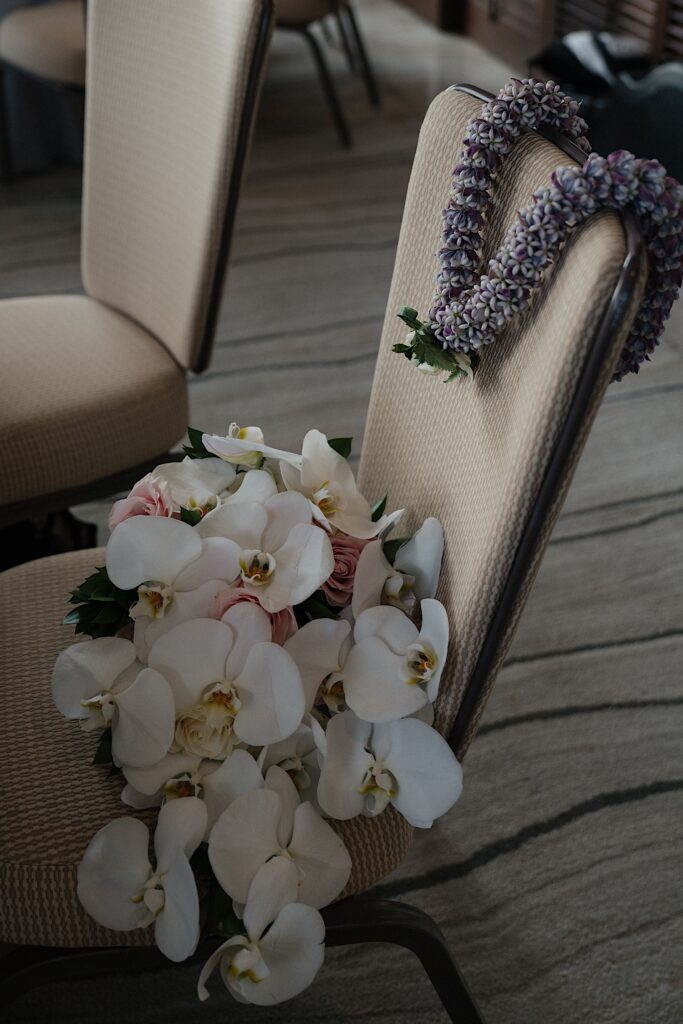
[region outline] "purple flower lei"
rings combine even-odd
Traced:
[[[394,347],[423,368],[450,371],[449,380],[473,372],[481,348],[494,342],[507,323],[527,308],[533,293],[541,287],[546,269],[557,259],[571,231],[601,208],[631,209],[637,217],[646,243],[649,268],[645,295],[613,376],[613,381],[639,369],[639,363],[649,358],[658,341],[683,279],[683,187],[655,160],[638,159],[623,149],[604,158],[592,152],[582,166],[560,166],[552,173],[550,185],[533,192],[532,203],[522,210],[483,274],[481,249],[492,185],[503,161],[524,130],[545,125],[559,129],[588,154],[591,148],[583,135],[588,126],[578,114],[578,103],[565,95],[554,82],[512,79],[495,98],[483,104],[480,115],[468,123],[459,164],[455,167],[448,205],[443,213],[443,246],[438,255],[441,264],[434,301],[427,322],[421,322],[415,310],[406,307],[398,314],[412,330],[405,343]]]

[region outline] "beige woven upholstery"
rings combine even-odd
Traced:
[[[84,484],[102,475],[102,467],[112,474],[166,452],[181,436],[187,424],[186,384],[183,371],[160,344],[132,321],[88,298],[79,296],[44,297],[7,300],[0,303],[0,348],[3,372],[0,430],[2,457],[0,461],[0,505]]]
[[[258,43],[271,8],[266,0],[120,0],[90,0],[88,7],[88,77],[83,211],[82,266],[87,298],[38,298],[0,303],[0,441],[4,452],[0,470],[0,507],[87,486],[157,457],[180,439],[187,425],[187,402],[183,369],[194,368],[208,332],[212,293],[231,186],[239,136]],[[42,15],[43,7],[18,13]]]
[[[154,940],[151,931],[130,933],[127,937],[98,927],[82,910],[76,896],[76,868],[91,836],[110,819],[132,812],[120,802],[121,779],[90,764],[96,743],[93,735],[82,732],[77,723],[64,720],[52,704],[49,682],[56,653],[74,641],[72,628],[60,626],[67,604],[69,591],[104,560],[103,550],[91,550],[34,561],[0,575],[0,662],[3,666],[3,714],[0,718],[0,750],[3,777],[11,776],[11,785],[0,786],[0,819],[3,823],[0,853],[0,891],[2,895],[0,942],[62,946],[148,944]],[[338,825],[353,858],[354,872],[346,892],[364,889],[396,867],[409,845],[411,830],[393,811],[374,820],[362,819]]]
[[[338,5],[337,0],[275,0],[276,16],[278,20],[292,24],[301,23],[306,24],[324,17],[335,10]]]
[[[615,213],[602,212],[576,232],[528,314],[513,324],[485,354],[474,382],[445,385],[439,380],[418,374],[408,362],[390,350],[406,333],[395,313],[405,304],[426,313],[430,308],[437,265],[434,255],[441,243],[441,216],[465,126],[482,104],[464,93],[448,90],[433,102],[423,126],[410,184],[367,423],[359,477],[362,490],[372,498],[388,492],[391,501],[410,509],[407,532],[429,514],[440,518],[447,536],[444,565],[438,597],[445,603],[452,626],[451,650],[438,707],[437,724],[444,733],[450,729],[476,661],[574,389],[576,373],[590,347],[617,280],[626,251],[623,229]],[[546,182],[555,166],[572,162],[551,143],[529,134],[519,142],[501,174],[486,230],[486,257],[498,249],[517,209],[528,203],[535,188]],[[632,319],[626,316],[621,334],[614,336],[611,359],[597,385],[591,414],[584,425],[585,437]],[[546,541],[561,503],[559,499],[546,525]],[[566,474],[565,490],[571,475],[572,465]]]
[[[431,301],[441,214],[465,124],[478,107],[477,101],[451,91],[436,99],[423,127],[410,187],[374,387],[361,464],[361,484],[368,495],[378,497],[388,489],[391,500],[411,508],[411,526],[430,513],[440,516],[446,532],[445,566],[440,593],[453,623],[454,645],[437,716],[441,729],[449,728],[468,679],[571,395],[576,368],[593,340],[596,327],[617,280],[625,250],[622,228],[614,214],[600,214],[575,236],[531,312],[488,352],[474,384],[444,384],[421,376],[389,348],[403,333],[394,312],[407,303],[426,311]],[[75,895],[75,868],[91,835],[110,818],[127,812],[118,801],[120,782],[88,764],[94,740],[61,718],[50,702],[49,679],[56,654],[72,640],[69,631],[59,626],[69,589],[103,558],[93,550],[30,563],[0,576],[0,657],[5,666],[3,715],[0,719],[1,774],[12,783],[1,788],[0,813],[11,825],[3,834],[0,869],[4,898],[4,941],[70,946],[118,944],[122,936],[97,928],[81,910]],[[410,844],[411,829],[391,809],[375,820],[359,819],[338,826],[353,858],[354,872],[347,893],[364,890],[397,865]],[[522,141],[502,176],[490,222],[489,249],[498,243],[513,212],[565,157],[550,144],[531,136]],[[583,435],[612,370],[606,363]],[[132,933],[130,942],[151,942],[149,933]],[[612,351],[615,360],[623,339],[615,334]]]
[[[126,314],[159,337],[185,368],[195,368],[207,313],[208,291],[217,257],[244,98],[263,7],[259,0],[115,0],[91,0],[88,9],[88,76],[84,178],[82,268],[87,293]]]
[[[31,74],[62,84],[82,87],[85,83],[85,0],[59,0],[59,2],[17,8],[5,16],[0,23],[0,59]]]

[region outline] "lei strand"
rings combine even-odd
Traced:
[[[628,372],[638,372],[640,363],[649,358],[658,342],[683,278],[683,187],[655,160],[640,159],[622,149],[605,158],[591,152],[584,134],[588,126],[578,114],[579,104],[565,95],[555,83],[513,79],[492,99],[483,104],[480,114],[468,124],[459,161],[454,170],[448,205],[443,213],[443,246],[438,254],[441,267],[433,303],[426,322],[420,320],[416,311],[406,307],[398,314],[411,329],[405,344],[393,347],[428,372],[450,371],[449,380],[474,373],[481,349],[492,343],[510,321],[527,309],[533,294],[541,287],[546,270],[555,262],[572,230],[602,208],[631,209],[637,217],[647,246],[648,270],[646,292],[612,379],[621,380]],[[481,250],[492,186],[503,161],[523,131],[546,125],[560,130],[589,155],[583,165],[560,166],[552,173],[550,185],[534,191],[531,204],[520,210],[501,247],[484,270]]]

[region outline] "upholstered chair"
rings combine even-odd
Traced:
[[[72,100],[79,119],[82,119],[86,66],[85,42],[86,16],[86,0],[57,0],[19,7],[8,13],[0,22],[0,177],[5,180],[12,176],[13,164],[2,85],[5,67],[17,69],[63,92]]]
[[[576,231],[528,312],[510,326],[483,358],[474,382],[446,384],[421,374],[391,349],[406,333],[395,312],[406,303],[426,313],[433,292],[443,208],[466,125],[485,97],[465,88],[446,91],[433,100],[421,132],[407,198],[361,458],[360,485],[367,494],[385,494],[410,510],[409,530],[430,514],[440,517],[446,535],[445,559],[438,595],[450,615],[452,640],[435,722],[462,759],[505,653],[580,453],[644,290],[645,264],[640,238],[631,220],[613,212],[601,212]],[[121,811],[120,783],[90,765],[93,739],[62,719],[50,700],[50,677],[56,654],[74,640],[70,630],[60,625],[69,590],[104,559],[100,549],[57,556],[15,568],[0,576],[0,652],[5,665],[0,743],[2,786],[2,815],[11,825],[2,838],[3,940],[19,945],[7,961],[20,988],[63,970],[76,975],[83,957],[91,974],[95,967],[115,972],[125,964],[159,964],[148,930],[121,935],[101,929],[82,910],[76,896],[76,867],[92,834]],[[451,959],[437,926],[419,910],[362,894],[396,867],[414,838],[405,821],[389,809],[376,818],[334,822],[353,858],[353,873],[343,899],[325,911],[329,944],[386,940],[413,949],[425,964],[453,1022],[470,1024],[481,1019]],[[485,241],[487,256],[498,247],[515,213],[558,166],[582,157],[573,144],[529,132],[522,137],[498,177]],[[126,954],[105,952],[124,941],[132,945]]]
[[[86,132],[82,211],[81,265],[85,294],[19,298],[0,301],[0,447],[0,525],[58,509],[130,485],[178,441],[187,427],[187,371],[201,371],[209,360],[238,196],[272,20],[272,0],[144,0],[90,0],[88,7]]]
[[[351,144],[351,135],[324,52],[312,28],[315,23],[320,23],[326,29],[328,18],[333,17],[336,22],[338,33],[352,71],[358,71],[362,76],[370,103],[377,107],[381,103],[376,79],[353,7],[348,0],[276,0],[276,14],[278,27],[299,33],[309,46],[341,145],[348,148]]]

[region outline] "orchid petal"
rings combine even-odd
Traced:
[[[203,797],[207,811],[207,833],[211,830],[215,822],[223,812],[235,799],[243,794],[262,787],[264,783],[262,773],[253,756],[245,750],[237,748],[213,771],[202,776]],[[207,765],[211,762],[203,762]]]
[[[240,989],[242,996],[255,1005],[272,1005],[294,997],[302,992],[312,983],[324,960],[324,947],[325,927],[321,915],[313,908],[297,902],[284,907],[269,930],[260,943],[261,952],[269,970],[268,976],[256,984],[245,980]]]
[[[387,579],[393,574],[394,570],[383,553],[381,541],[377,540],[369,543],[363,548],[357,564],[352,597],[352,612],[356,619],[366,610],[380,605],[383,589]]]
[[[427,702],[427,696],[420,685],[407,683],[400,677],[404,658],[391,651],[384,641],[376,637],[370,637],[356,644],[351,650],[344,666],[344,691],[347,705],[361,718],[368,722],[386,722],[412,714]]]
[[[116,764],[141,768],[150,766],[161,760],[167,753],[173,741],[175,725],[175,708],[171,689],[165,678],[154,670],[148,668],[141,671],[132,685],[116,696],[117,711],[113,722],[112,735],[112,755]]]
[[[267,501],[264,506],[268,516],[268,524],[263,534],[262,543],[262,551],[275,552],[284,545],[292,529],[299,524],[310,524],[312,516],[308,500],[302,495],[293,491],[276,494]]]
[[[366,773],[372,762],[372,758],[367,749],[372,729],[371,725],[359,719],[349,710],[333,717],[328,724],[325,734],[326,748],[318,790],[318,800],[323,811],[336,820],[348,820],[362,813],[365,798],[360,792]]]
[[[292,837],[294,818],[295,812],[300,803],[300,799],[296,787],[286,772],[274,764],[268,771],[265,778],[265,784],[266,788],[275,792],[280,796],[281,804],[280,818],[278,823],[277,836],[280,846],[286,848]]]
[[[226,663],[226,678],[235,679],[244,669],[250,650],[259,643],[270,643],[272,639],[272,626],[269,618],[262,608],[257,605],[244,601],[232,606],[222,617],[222,621],[232,629],[235,639]]]
[[[82,707],[81,701],[92,697],[103,690],[109,690],[115,681],[135,660],[135,648],[130,641],[116,637],[103,637],[75,644],[60,653],[54,666],[52,677],[52,694],[56,707],[65,717],[75,719],[88,718],[88,711]]]
[[[184,568],[175,579],[174,587],[176,591],[193,591],[209,580],[221,580],[227,583],[232,583],[240,574],[240,559],[241,549],[234,541],[220,537],[211,537],[203,541],[200,556]]]
[[[267,524],[267,513],[261,504],[249,501],[231,503],[224,503],[202,518],[194,529],[204,538],[214,537],[229,538],[245,550],[261,550],[261,538]]]
[[[290,532],[285,544],[276,551],[277,568],[267,585],[261,588],[256,588],[255,592],[264,608],[269,612],[276,612],[301,603],[313,594],[331,574],[334,568],[334,555],[328,536],[318,527],[310,523],[296,525]]]
[[[149,665],[164,675],[172,689],[177,710],[184,710],[196,703],[205,688],[210,684],[224,679],[226,662],[233,643],[233,634],[229,627],[221,622],[210,619],[194,619],[176,626],[158,639],[149,654]]]
[[[225,589],[225,581],[216,579],[208,581],[194,590],[176,592],[171,603],[161,618],[155,620],[145,616],[135,620],[135,643],[139,658],[148,658],[150,649],[158,639],[176,626],[194,619],[210,618],[216,596]]]
[[[249,939],[245,936],[234,935],[221,945],[212,953],[203,966],[199,976],[197,988],[198,998],[203,1001],[209,998],[210,994],[206,986],[207,981],[224,956],[232,949],[239,946],[247,946]]]
[[[394,568],[410,575],[414,578],[414,592],[418,601],[434,597],[438,585],[444,546],[443,528],[437,519],[430,517],[425,520],[420,528],[408,542],[400,548],[394,561]]]
[[[124,804],[137,810],[144,810],[160,806],[164,797],[158,792],[152,795],[142,793],[129,784],[126,784],[121,791],[121,799]]]
[[[436,657],[436,664],[432,675],[427,684],[427,695],[430,701],[435,701],[438,694],[440,681],[448,653],[449,629],[448,617],[445,609],[442,604],[432,599],[426,599],[421,602],[422,624],[419,640],[427,644]]]
[[[340,509],[331,516],[331,521],[336,528],[353,537],[360,539],[370,539],[378,536],[382,533],[386,533],[403,511],[394,514],[391,518],[383,517],[374,523],[369,514],[365,515],[348,511],[344,509]]]
[[[171,518],[151,516],[134,516],[120,523],[112,532],[106,551],[106,565],[109,578],[114,585],[125,590],[132,589],[148,581],[157,581],[171,584],[184,567],[201,554],[201,538],[194,528],[185,523]]]
[[[418,638],[418,630],[409,618],[400,609],[389,606],[378,606],[366,610],[358,617],[354,627],[354,638],[356,643],[371,637],[378,637],[385,643],[392,652],[398,655],[403,655],[411,644],[415,643]]]
[[[155,941],[161,952],[173,962],[183,961],[194,953],[199,940],[199,901],[194,873],[187,858],[179,852],[163,876],[164,892],[164,907],[156,919],[155,930]],[[179,804],[184,801],[172,801]]]
[[[341,647],[350,633],[350,624],[344,620],[316,619],[305,624],[284,645],[285,650],[292,656],[298,667],[303,684],[306,698],[306,711],[311,711],[320,685],[327,675],[340,670]]]
[[[434,820],[448,811],[458,799],[462,790],[462,768],[442,735],[418,719],[403,719],[388,724],[375,726],[373,733],[373,747],[376,743],[387,747],[383,760],[397,782],[397,794],[391,801],[397,810],[418,827],[430,828]]]
[[[280,850],[277,835],[277,827],[281,812],[281,799],[277,793],[265,788],[242,794],[221,814],[210,833],[209,842],[209,857],[212,868],[221,886],[232,899],[246,904],[250,885],[258,869]]]
[[[127,765],[123,766],[123,773],[127,781],[138,793],[148,796],[152,796],[162,789],[166,782],[183,774],[195,772],[200,765],[200,758],[196,756],[182,753],[173,753],[164,757],[154,764],[144,768],[137,768]]]
[[[266,445],[249,440],[243,440],[215,435],[203,434],[202,441],[206,450],[222,458],[227,457],[232,458],[241,454],[258,451],[267,458],[285,461],[297,466],[301,463],[301,456],[287,451],[276,449]]]
[[[324,821],[309,802],[299,804],[295,811],[292,837],[288,850],[299,872],[299,901],[319,909],[334,901],[347,884],[351,870],[351,858],[342,840],[328,823]]]
[[[277,493],[277,485],[271,474],[264,470],[254,469],[240,475],[241,483],[236,491],[224,499],[224,504],[236,504],[242,502],[249,502],[263,504],[270,498]]]
[[[267,927],[274,921],[284,906],[297,901],[298,893],[298,874],[294,861],[278,855],[259,868],[250,886],[247,902],[244,911],[243,918],[248,937],[253,941],[258,941]]]
[[[78,898],[86,911],[99,925],[119,931],[129,931],[141,925],[147,916],[147,909],[141,901],[135,902],[151,872],[148,856],[148,829],[141,821],[130,817],[123,817],[110,822],[96,833],[90,842],[78,867]]]
[[[242,671],[234,682],[239,694],[242,705],[235,720],[234,730],[239,739],[250,745],[260,746],[279,741],[292,734],[301,722],[305,709],[305,699],[301,677],[294,661],[284,648],[271,643],[259,643],[252,648]]]
[[[159,812],[154,839],[154,845],[157,864],[157,872],[161,874],[168,870],[178,853],[182,853],[187,859],[191,857],[204,836],[207,812],[203,801],[196,797],[190,796],[166,801]]]
[[[347,460],[331,447],[325,434],[313,428],[305,435],[302,446],[302,457],[301,480],[307,491],[316,492],[324,482],[328,482],[332,491],[341,495],[357,496],[357,487],[353,472]]]

